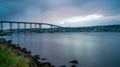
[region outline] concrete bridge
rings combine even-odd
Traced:
[[[7,29],[8,30],[12,32],[14,31],[17,30],[18,32],[19,30],[33,30],[34,29],[40,30],[40,29],[49,29],[49,30],[52,30],[53,28],[62,28],[61,26],[55,25],[54,24],[48,24],[48,23],[35,23],[35,22],[15,22],[15,21],[0,21],[0,31],[4,31],[5,29],[4,28],[5,28],[5,25],[4,24],[8,24],[7,27],[10,27]],[[48,28],[43,28],[43,27],[45,25],[45,26],[48,26]],[[13,28],[13,27],[17,27],[17,28]],[[22,25],[23,25],[23,26]],[[21,27],[22,26],[22,27]]]
[[[3,24],[9,24],[6,26],[10,28],[7,29],[7,31],[12,32],[28,32],[26,31],[32,32],[36,32],[41,33],[48,32],[52,33],[50,32],[108,32],[106,31],[111,32],[120,32],[120,25],[113,25],[103,26],[99,26],[85,27],[62,27],[57,25],[45,23],[41,23],[29,22],[22,22],[8,21],[0,21],[0,35],[2,31],[3,34],[5,30],[6,31],[4,28],[5,28],[5,25]],[[48,27],[49,28],[45,28],[42,26],[47,25]],[[13,27],[17,26],[16,27],[16,28]]]

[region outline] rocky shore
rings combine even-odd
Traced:
[[[9,40],[8,41],[3,38],[1,39],[0,40],[0,45],[6,47],[4,49],[7,51],[12,50],[13,52],[13,53],[17,54],[17,56],[21,59],[26,59],[27,61],[28,67],[53,67],[50,62],[43,62],[41,61],[40,63],[39,58],[40,60],[39,55],[35,55],[33,56],[31,55],[31,51],[26,49],[27,48],[22,48],[17,44],[12,44],[12,42],[13,41]],[[18,67],[22,67],[22,63],[21,65]],[[0,61],[2,61],[1,59]],[[15,67],[16,67],[16,66],[15,65]]]
[[[40,58],[39,55],[31,55],[31,51],[26,49],[27,48],[22,48],[17,44],[12,44],[12,41],[10,40],[7,41],[6,39],[2,38],[0,40],[0,48],[1,50],[3,46],[4,48],[4,50],[7,51],[12,51],[12,53],[16,54],[16,55],[19,59],[17,60],[21,61],[21,64],[19,61],[18,65],[17,63],[13,65],[15,66],[9,66],[12,67],[24,67],[22,66],[27,67],[56,67],[54,65],[49,62],[43,62],[38,60],[46,60],[46,58]],[[73,61],[68,62],[72,64],[71,67],[77,67],[75,66],[79,63],[78,62],[77,60],[71,60]],[[0,55],[0,65],[1,65],[3,61],[1,59],[3,58],[1,56],[5,57],[3,56],[5,55]],[[59,67],[66,67],[66,65],[62,65]],[[23,61],[20,60],[25,60]],[[3,60],[5,60],[4,58]],[[2,67],[4,67],[3,65]]]

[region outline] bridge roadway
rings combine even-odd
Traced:
[[[29,29],[45,29],[41,27],[43,26],[41,25],[45,25],[50,26],[50,29],[55,28],[61,28],[61,26],[55,25],[53,24],[43,23],[29,22],[22,22],[8,21],[0,21],[0,31],[3,31],[4,29],[4,24],[6,24],[6,23],[10,25],[8,27],[10,28],[8,30],[12,31],[13,29],[14,31],[13,27],[14,25],[12,24],[17,24],[17,30],[24,29],[25,30],[29,30],[27,28],[28,26],[26,25],[29,25]],[[20,25],[23,24],[24,26],[24,28],[21,28]],[[34,28],[33,26],[34,24]],[[37,27],[38,26],[40,27]]]

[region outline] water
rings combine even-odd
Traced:
[[[8,39],[12,39],[14,43],[16,43],[20,44],[20,46],[27,48],[27,49],[32,51],[33,54],[38,54],[43,58],[47,58],[47,61],[49,61],[57,67],[61,65],[67,65],[67,67],[70,67],[71,64],[68,62],[75,59],[75,60],[79,61],[79,65],[78,63],[77,67],[120,67],[120,33],[45,33],[41,34],[37,33],[33,33],[29,34],[28,33],[24,34],[15,34],[11,36],[3,36]]]

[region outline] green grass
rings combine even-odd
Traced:
[[[20,60],[19,56],[15,55],[17,54],[15,53],[11,50],[6,49],[3,45],[0,44],[0,67],[29,67],[28,62],[25,58],[21,59]]]

